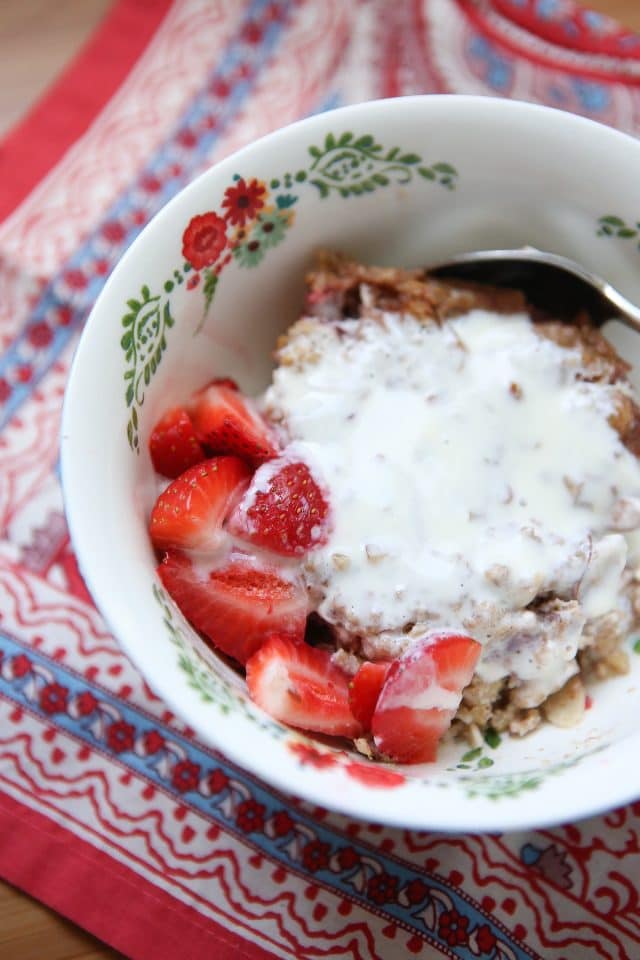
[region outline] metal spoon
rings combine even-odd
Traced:
[[[457,255],[427,268],[430,275],[511,287],[522,290],[530,303],[557,318],[571,317],[581,310],[587,310],[595,327],[615,318],[640,333],[640,309],[601,277],[566,257],[527,246],[522,248],[501,250],[484,250]]]

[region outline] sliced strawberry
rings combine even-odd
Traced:
[[[223,377],[212,380],[209,384],[209,386],[222,386],[227,387],[237,392],[239,391],[239,387],[236,381],[229,377]]]
[[[159,497],[152,511],[150,521],[150,535],[156,549],[178,548],[196,550],[210,550],[219,545],[222,535],[221,530],[224,520],[247,488],[251,471],[245,462],[235,457],[217,457],[202,462],[188,470],[172,482]]]
[[[397,660],[391,664],[373,715],[371,725],[375,743],[383,756],[399,762],[410,763],[430,762],[436,760],[438,743],[448,728],[459,706],[463,689],[471,681],[482,647],[470,637],[453,634],[430,634],[416,642]]]
[[[370,730],[371,720],[390,666],[389,662],[368,662],[363,663],[349,684],[349,698],[351,709],[354,715],[362,725],[365,730]]]
[[[224,567],[211,570],[193,562],[186,556],[176,551],[168,551],[158,569],[160,578],[186,618],[220,650],[244,664],[265,641],[269,633],[276,632],[301,643],[304,633],[307,608],[306,591],[300,582],[285,580],[273,567],[257,567],[246,558],[234,558]]]
[[[229,522],[230,532],[259,546],[285,556],[300,555],[327,541],[329,522],[329,507],[324,495],[304,462],[291,462],[283,458],[264,465],[257,471],[246,495],[231,515]]]
[[[224,380],[214,382],[194,395],[189,405],[189,409],[198,439],[215,454],[235,454],[254,464],[261,463],[277,455],[278,451],[276,441],[268,426],[252,408],[250,401],[242,396],[235,385],[231,385]]]
[[[247,682],[251,698],[271,716],[280,721],[305,730],[352,738],[361,734],[361,726],[352,713],[349,705],[348,676],[332,662],[330,653],[320,648],[313,648],[304,643],[296,643],[286,636],[272,635],[247,663]]]
[[[177,477],[190,467],[205,459],[205,453],[196,436],[192,422],[186,410],[180,406],[171,409],[158,421],[151,434],[149,442],[150,453],[154,469],[159,473],[169,478]]]

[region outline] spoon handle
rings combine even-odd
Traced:
[[[617,315],[611,319],[618,319],[636,332],[640,333],[640,309],[625,297],[615,288],[603,281],[604,288],[602,291],[603,295],[617,310]]]
[[[528,246],[512,249],[482,250],[457,255],[427,268],[431,275],[466,277],[478,281],[513,286],[524,290],[525,295],[533,293],[533,303],[537,302],[535,294],[542,294],[547,306],[553,311],[554,301],[562,305],[563,294],[568,294],[572,304],[586,308],[592,315],[593,322],[598,326],[610,319],[618,319],[640,334],[640,308],[633,303],[603,278],[567,257]]]

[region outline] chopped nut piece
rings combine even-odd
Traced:
[[[563,476],[562,480],[565,486],[573,498],[574,503],[577,503],[580,497],[584,484],[581,482],[577,483],[567,476]]]
[[[530,524],[526,524],[521,527],[521,531],[524,535],[537,542],[541,542],[541,538],[538,532],[535,527]]]
[[[628,674],[630,669],[629,656],[625,650],[619,649],[610,654],[610,655],[607,659],[606,664],[611,675],[624,675]]]
[[[620,498],[614,506],[611,515],[612,529],[625,532],[633,530],[640,526],[640,501],[636,498]]]
[[[542,718],[540,712],[537,708],[526,709],[518,712],[515,719],[511,720],[508,726],[509,732],[517,736],[524,736],[536,729],[540,725]]]
[[[343,648],[338,648],[332,655],[332,662],[350,676],[354,676],[361,665],[361,660],[354,654]]]
[[[509,388],[509,392],[511,396],[518,400],[522,399],[523,393],[522,387],[516,382],[512,382]]]
[[[509,577],[509,568],[503,564],[494,564],[486,570],[484,576],[486,580],[496,586],[500,586],[505,584]]]
[[[357,751],[369,759],[375,759],[375,753],[370,742],[366,737],[354,739],[354,746]]]
[[[585,710],[586,695],[580,676],[574,676],[559,690],[547,698],[542,707],[543,714],[548,721],[557,727],[568,728],[575,726],[581,721]]]
[[[365,550],[368,561],[375,564],[382,561],[388,554],[375,544],[365,544]]]
[[[350,564],[350,558],[344,554],[336,553],[332,555],[332,562],[335,568],[343,571],[349,568]]]

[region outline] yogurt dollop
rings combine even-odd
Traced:
[[[586,621],[618,607],[633,518],[640,519],[640,465],[608,422],[624,385],[585,381],[581,350],[564,348],[539,334],[526,313],[506,315],[478,309],[439,326],[392,312],[334,323],[308,318],[294,327],[262,404],[268,415],[285,427],[297,457],[305,460],[328,493],[333,525],[328,542],[308,555],[304,573],[318,611],[347,642],[356,636],[367,657],[397,655],[410,644],[412,627],[467,632],[485,646],[478,673],[489,681],[509,674],[530,685],[533,701],[558,688],[575,670],[575,657]],[[552,596],[552,606],[526,609],[534,600]]]

